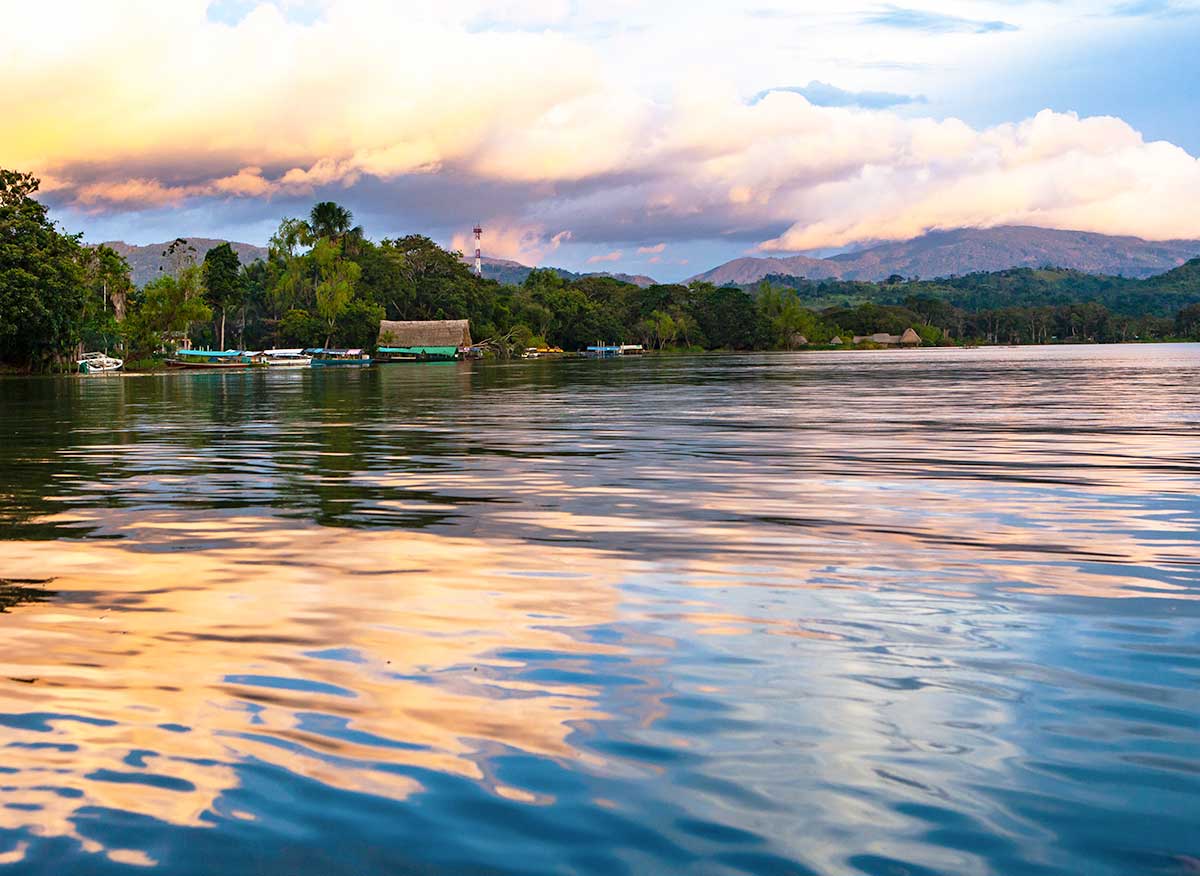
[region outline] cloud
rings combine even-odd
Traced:
[[[881,91],[848,91],[828,83],[813,80],[805,86],[777,86],[760,92],[750,101],[755,104],[772,92],[788,92],[802,95],[811,103],[818,106],[831,106],[835,107],[854,106],[875,109],[928,102],[924,95],[911,95]]]
[[[522,225],[519,220],[506,219],[496,219],[485,224],[481,242],[482,253],[491,258],[509,259],[524,264],[538,265],[547,253],[557,248],[557,244],[548,239],[543,229],[539,226]],[[473,232],[467,228],[454,234],[451,239],[450,248],[473,257],[475,246]]]
[[[622,251],[618,250],[601,255],[593,255],[587,259],[587,264],[594,264],[619,261],[622,257]]]
[[[975,20],[948,14],[888,5],[878,11],[864,17],[863,21],[867,24],[892,28],[923,31],[934,33],[971,33],[982,34],[1018,30],[1018,26],[999,20]]]
[[[1114,6],[1111,14],[1120,17],[1134,18],[1149,17],[1169,18],[1198,15],[1200,10],[1194,2],[1175,2],[1175,0],[1133,0]]]
[[[699,239],[778,252],[912,236],[933,228],[1021,223],[1159,238],[1200,237],[1200,163],[1181,148],[1147,140],[1120,118],[1045,111],[1023,120],[990,125],[914,116],[915,96],[870,88],[872,80],[847,75],[844,89],[820,78],[798,88],[772,89],[747,103],[755,85],[730,82],[731,67],[694,66],[646,88],[634,54],[602,48],[617,37],[585,38],[570,29],[589,7],[583,2],[548,9],[549,27],[533,5],[512,4],[512,26],[479,31],[473,22],[489,8],[473,0],[442,13],[416,6],[400,17],[386,0],[339,0],[322,4],[243,3],[213,20],[204,0],[131,1],[118,21],[97,3],[63,17],[53,2],[17,5],[9,12],[14,33],[55,33],[56,41],[27,41],[0,55],[0,116],[0,153],[4,164],[46,176],[45,197],[56,209],[112,230],[115,215],[139,222],[155,207],[159,223],[216,215],[234,216],[257,229],[326,196],[346,203],[380,235],[424,230],[472,251],[470,223],[483,221],[486,253],[534,264],[550,252],[609,261]],[[893,25],[976,33],[983,21],[914,18],[898,6],[883,8]],[[903,42],[922,45],[914,60],[935,59],[930,43],[960,42],[915,32]],[[622,38],[621,48],[654,46],[652,31]],[[1025,6],[1005,7],[1024,26]],[[170,35],[188,33],[187,53]],[[775,27],[768,18],[755,18],[748,26]]]

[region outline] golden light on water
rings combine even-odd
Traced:
[[[413,777],[379,769],[379,764],[424,769],[490,783],[480,761],[484,748],[497,743],[548,758],[580,758],[565,739],[575,725],[604,718],[591,685],[542,680],[535,685],[492,677],[492,670],[515,663],[503,651],[601,654],[618,648],[576,641],[575,632],[615,620],[620,602],[609,564],[581,549],[535,557],[520,545],[377,531],[264,527],[262,520],[230,518],[205,523],[175,519],[138,519],[140,533],[220,535],[226,547],[182,552],[131,547],[120,541],[0,542],[0,575],[36,567],[56,594],[54,602],[18,608],[0,648],[0,714],[29,715],[43,712],[52,693],[55,714],[5,732],[24,762],[17,775],[5,778],[8,807],[0,810],[0,827],[73,837],[97,851],[72,825],[81,807],[100,807],[134,813],[184,826],[205,827],[205,812],[221,811],[220,796],[239,782],[233,765],[252,758],[341,789],[402,800],[421,787]],[[537,797],[508,787],[497,791],[514,800]],[[335,654],[320,653],[329,641],[340,643]]]

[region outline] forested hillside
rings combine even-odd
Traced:
[[[201,257],[195,244],[182,238],[163,247],[159,275],[140,289],[133,284],[128,263],[111,247],[83,248],[78,237],[57,229],[35,197],[38,181],[21,173],[0,170],[0,362],[22,369],[68,368],[82,349],[116,350],[129,360],[149,364],[185,340],[196,346],[251,348],[334,345],[372,347],[381,319],[470,319],[473,336],[497,356],[512,355],[531,345],[556,345],[572,351],[597,342],[640,343],[651,349],[787,349],[801,346],[848,344],[855,336],[914,329],[926,344],[1088,342],[1200,338],[1200,259],[1143,281],[1057,269],[1014,269],[934,281],[907,280],[897,274],[880,283],[774,277],[747,289],[706,283],[638,285],[612,277],[533,269],[517,284],[475,277],[461,256],[416,233],[371,242],[346,209],[330,201],[316,204],[307,217],[282,219],[263,258],[245,265],[229,243],[213,246]]]

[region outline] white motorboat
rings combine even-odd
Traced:
[[[303,349],[297,348],[295,349],[270,349],[263,351],[267,366],[275,368],[297,368],[310,367],[313,357],[304,354]]]
[[[77,362],[80,373],[86,374],[115,372],[120,370],[124,364],[122,359],[112,357],[105,353],[99,352],[84,353]]]

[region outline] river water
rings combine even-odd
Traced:
[[[605,362],[399,365],[366,370],[0,380],[0,870],[36,874],[670,874],[1090,874],[1197,874],[1200,857],[1200,346],[1169,345],[652,358]]]

